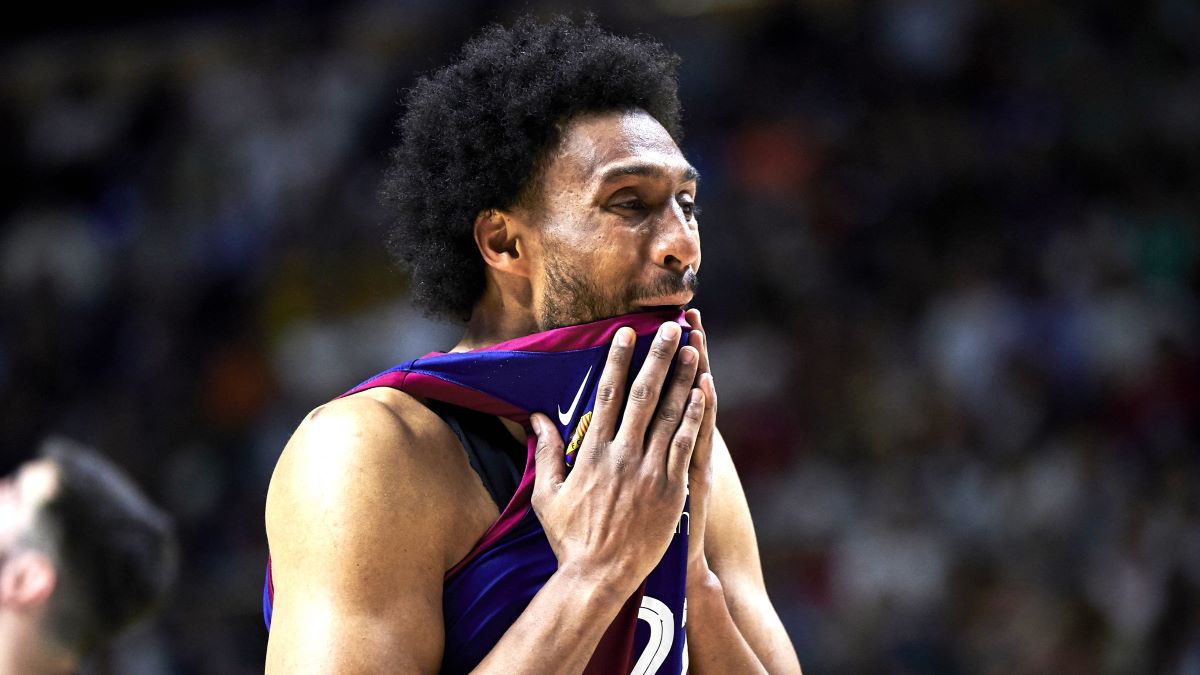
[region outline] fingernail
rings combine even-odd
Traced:
[[[530,421],[531,425],[536,433],[540,435],[542,431],[541,422],[539,418],[535,416],[531,416]]]
[[[690,349],[685,349],[680,352],[679,360],[683,364],[690,364],[694,361],[695,357],[695,352]]]
[[[616,334],[616,342],[618,346],[625,347],[629,346],[632,340],[631,335],[632,331],[628,330],[624,327],[621,327]]]
[[[664,339],[673,339],[678,335],[679,325],[673,322],[664,323],[660,328],[659,335]]]

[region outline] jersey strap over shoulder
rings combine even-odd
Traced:
[[[680,344],[685,344],[690,328],[678,311],[631,314],[537,333],[476,350],[458,353],[434,353],[403,363],[362,382],[342,396],[377,387],[391,387],[410,394],[510,419],[524,426],[528,439],[524,470],[515,494],[470,552],[445,575],[443,594],[445,637],[443,673],[468,672],[486,656],[557,568],[556,560],[530,502],[534,480],[536,436],[528,423],[532,412],[542,412],[554,421],[564,441],[566,465],[571,466],[590,423],[600,376],[615,332],[626,325],[638,334],[631,369],[635,373],[645,359],[659,326],[665,321],[677,321],[683,329]],[[684,637],[688,520],[686,502],[675,535],[663,558],[609,626],[586,671],[590,673],[679,673],[686,669]],[[269,628],[273,594],[269,564],[264,591],[264,614]]]

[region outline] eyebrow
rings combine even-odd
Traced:
[[[606,170],[601,177],[600,182],[605,183],[621,177],[632,176],[659,178],[669,175],[659,164],[637,163],[617,166]],[[680,177],[683,182],[699,181],[700,175],[697,169],[689,164],[681,173]]]

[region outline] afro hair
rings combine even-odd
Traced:
[[[410,92],[398,128],[401,140],[392,153],[380,194],[389,215],[388,249],[411,274],[413,302],[429,313],[465,322],[485,288],[484,264],[472,237],[474,219],[482,210],[511,208],[535,190],[541,161],[560,144],[562,124],[579,114],[642,109],[656,119],[677,142],[681,139],[677,70],[680,58],[652,39],[615,36],[601,29],[590,15],[577,24],[562,15],[544,23],[526,15],[508,29],[495,24],[464,45],[459,60],[418,80]]]

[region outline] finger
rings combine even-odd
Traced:
[[[706,410],[705,395],[702,389],[692,388],[683,414],[683,418],[670,443],[667,461],[667,475],[669,480],[681,480],[688,474],[692,459],[693,453],[697,446],[698,435]]]
[[[529,419],[537,438],[535,453],[535,481],[533,493],[535,501],[552,495],[565,480],[566,466],[563,450],[563,441],[551,419],[540,413],[534,413]]]
[[[700,376],[700,390],[704,393],[706,402],[703,417],[698,431],[697,448],[691,459],[691,472],[706,471],[712,456],[713,439],[715,434],[715,423],[718,406],[718,400],[712,375],[707,373]]]
[[[692,308],[685,312],[685,319],[692,328],[689,338],[689,345],[693,346],[699,351],[701,358],[698,373],[710,372],[709,367],[709,357],[707,349],[707,336],[704,330],[700,310]],[[697,379],[696,386],[700,385]]]
[[[590,425],[591,433],[603,440],[610,440],[613,436],[616,425],[619,420],[625,385],[628,375],[629,365],[632,358],[635,333],[632,328],[622,327],[616,331],[599,382],[596,395],[596,403]]]
[[[641,447],[644,442],[647,428],[657,406],[661,389],[667,372],[674,358],[681,333],[680,326],[674,322],[667,322],[662,325],[654,338],[648,354],[630,389],[620,429],[616,435],[633,447]]]
[[[689,335],[689,345],[696,349],[700,356],[697,371],[697,378],[694,384],[699,387],[699,375],[709,372],[709,361],[707,349],[706,335],[699,329],[693,329]]]
[[[646,439],[647,453],[666,453],[671,440],[681,421],[688,397],[695,381],[698,362],[698,353],[692,346],[685,346],[679,352],[668,389],[662,396]]]
[[[701,364],[702,372],[711,372],[710,367],[710,361],[708,349],[707,332],[703,324],[700,310],[696,309],[694,314],[695,320],[695,327],[700,331],[703,342],[703,348],[701,351]]]

